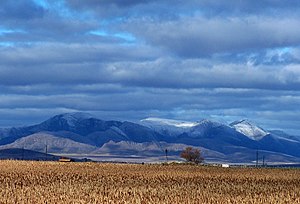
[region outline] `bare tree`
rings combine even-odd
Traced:
[[[185,159],[188,162],[192,162],[198,164],[198,163],[202,163],[204,159],[201,155],[201,150],[196,148],[189,147],[185,147],[187,148],[181,152],[180,157]]]

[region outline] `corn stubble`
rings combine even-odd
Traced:
[[[77,163],[39,162],[17,161],[0,161],[0,203],[173,203],[293,203],[300,203],[300,170],[294,169],[255,169],[206,167],[187,165],[145,165],[123,164]]]

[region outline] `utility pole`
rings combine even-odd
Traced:
[[[263,168],[265,165],[265,156],[263,154]]]
[[[166,162],[168,162],[168,150],[166,148],[165,150]]]

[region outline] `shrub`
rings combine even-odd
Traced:
[[[180,157],[185,159],[188,162],[192,162],[198,164],[198,163],[202,163],[204,159],[201,155],[201,150],[196,148],[189,147],[185,147],[187,148],[181,152]]]

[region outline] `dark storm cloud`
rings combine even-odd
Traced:
[[[297,106],[300,101],[300,96],[291,93],[275,94],[275,95],[268,91],[248,90],[217,90],[213,89],[209,91],[207,90],[178,90],[158,91],[154,89],[145,89],[135,88],[123,89],[123,91],[114,91],[105,92],[104,86],[98,89],[98,94],[93,93],[87,88],[83,89],[78,86],[70,90],[66,87],[64,93],[53,93],[53,87],[45,87],[39,89],[46,93],[51,93],[47,90],[52,90],[53,94],[42,95],[33,91],[29,91],[25,94],[21,94],[1,95],[1,99],[0,104],[2,108],[11,108],[15,107],[22,108],[37,108],[62,107],[79,110],[90,111],[117,111],[135,110],[139,111],[146,110],[173,110],[176,106],[186,110],[193,109],[204,110],[217,110],[230,109],[234,106],[235,109],[244,109],[262,111],[269,109],[271,110],[278,106],[281,111],[293,111]],[[222,98],[222,103],[217,102]],[[111,86],[106,88],[114,89]],[[89,100],[84,100],[84,98],[89,98]],[[135,103],[131,103],[134,99]],[[254,92],[251,94],[247,93]]]
[[[131,15],[136,15],[150,13],[155,9],[157,9],[160,7],[157,7],[156,2],[160,2],[160,4],[164,4],[168,2],[166,2],[154,0],[116,0],[112,1],[108,0],[99,0],[101,1],[93,0],[88,0],[84,2],[79,0],[66,0],[66,4],[71,8],[78,11],[89,12],[93,12],[95,15],[103,17],[115,18],[116,17],[121,18],[125,17],[126,18],[130,16]]]
[[[97,15],[107,15],[114,16],[122,14],[127,17],[130,12],[134,13],[134,15],[139,15],[167,17],[173,13],[173,16],[184,13],[185,14],[191,14],[195,12],[200,12],[210,17],[215,16],[238,15],[261,14],[271,14],[279,15],[288,13],[291,11],[298,11],[300,5],[299,1],[293,0],[282,1],[278,0],[237,0],[226,1],[218,0],[210,1],[212,0],[200,0],[202,1],[194,0],[187,1],[181,0],[166,0],[162,1],[152,0],[139,0],[141,1],[133,0],[112,0],[114,1],[106,0],[88,0],[84,1],[76,0],[67,0],[67,4],[74,9],[94,11]],[[138,7],[139,11],[133,10],[131,9]],[[111,10],[105,10],[108,6]]]
[[[245,19],[235,18],[226,19],[220,18],[208,19],[201,17],[184,17],[178,20],[166,21],[161,22],[157,21],[145,21],[141,20],[131,21],[128,29],[155,45],[168,49],[171,52],[175,52],[178,56],[191,57],[200,57],[207,56],[218,53],[233,53],[256,52],[262,49],[266,49],[282,47],[288,47],[300,44],[300,38],[298,34],[300,31],[300,19],[288,18],[279,19],[267,17],[250,17]]]
[[[123,46],[111,44],[104,43],[99,44],[95,43],[94,45],[90,44],[79,44],[45,43],[43,44],[38,44],[30,46],[16,47],[11,47],[0,49],[0,65],[9,65],[32,66],[43,64],[43,65],[47,64],[60,65],[62,66],[70,64],[75,64],[81,65],[84,69],[87,64],[98,62],[107,62],[130,61],[137,61],[150,60],[157,57],[162,53],[158,50],[151,47],[145,46]],[[76,66],[73,67],[76,69]]]
[[[15,1],[7,0],[1,0],[0,5],[0,17],[1,21],[13,20],[17,20],[24,21],[33,19],[38,18],[42,18],[44,15],[46,11],[43,7],[37,5],[31,0],[23,1],[25,0],[13,0]]]
[[[242,1],[238,0],[225,1],[219,0],[212,1],[208,0],[204,0],[200,1],[193,1],[195,2],[202,7],[206,8],[209,12],[218,13],[229,14],[230,15],[233,13],[245,14],[254,13],[265,13],[272,12],[278,15],[279,15],[278,11],[286,11],[284,10],[290,11],[299,10],[300,2],[295,0],[279,1],[281,0],[246,0]]]
[[[300,2],[291,0],[283,1],[264,0],[260,1],[218,1],[187,1],[179,0],[153,1],[121,0],[117,1],[99,0],[72,0],[60,1],[56,0],[12,1],[0,1],[0,114],[7,117],[0,121],[0,126],[13,125],[21,125],[41,121],[55,114],[64,112],[81,111],[91,112],[101,118],[110,119],[137,120],[148,116],[190,120],[208,118],[230,122],[237,119],[248,118],[258,122],[262,126],[284,128],[300,133],[295,124],[299,121],[300,87],[300,17],[299,12]]]
[[[49,42],[61,42],[65,43],[78,42],[82,43],[86,42],[103,41],[111,42],[117,39],[106,39],[89,35],[90,31],[98,28],[98,23],[94,20],[85,20],[87,19],[76,17],[77,13],[67,13],[68,9],[63,6],[62,1],[52,1],[48,2],[50,6],[45,8],[35,3],[37,1],[26,1],[20,0],[16,1],[7,0],[1,1],[0,16],[1,21],[0,30],[0,40],[3,44],[8,43],[13,45],[17,44],[25,44]],[[1,30],[8,31],[1,34]],[[63,9],[67,10],[62,12]]]
[[[84,2],[83,2],[79,0],[67,0],[68,4],[79,9],[86,8],[91,8],[101,7],[105,7],[108,5],[115,5],[119,7],[127,7],[136,5],[141,4],[150,3],[148,2],[153,2],[156,0],[112,0],[114,1],[108,0],[87,0]]]
[[[300,86],[299,69],[299,65],[279,65],[275,66],[261,65],[254,66],[246,63],[227,63],[213,62],[207,59],[199,60],[201,59],[188,60],[169,58],[158,58],[165,53],[151,47],[145,46],[124,46],[104,44],[93,45],[71,44],[45,44],[33,46],[14,48],[5,48],[0,51],[0,84],[5,85],[24,85],[47,84],[60,84],[64,85],[77,84],[104,84],[108,83],[126,86],[135,87],[180,88],[241,88],[289,90],[299,90]],[[16,73],[21,77],[16,78]]]

